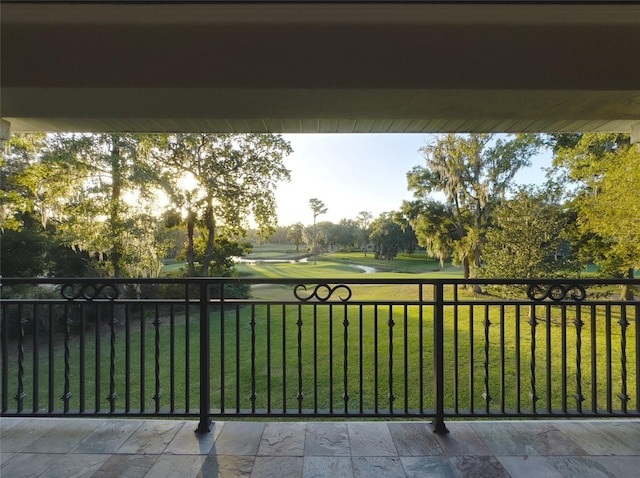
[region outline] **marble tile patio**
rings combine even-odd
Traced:
[[[54,419],[2,418],[0,422],[0,478],[32,477],[159,478],[257,477],[261,478],[312,477],[452,477],[499,478],[503,477],[584,478],[635,478],[640,476],[640,420],[563,421],[506,421],[446,422],[450,433],[442,436],[432,433],[430,424],[420,422],[214,422],[212,434],[194,434],[197,423],[191,421],[102,419]]]

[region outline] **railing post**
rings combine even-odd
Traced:
[[[199,330],[200,334],[200,375],[199,379],[200,391],[200,418],[198,427],[195,433],[209,433],[211,430],[211,420],[209,415],[210,409],[210,322],[209,312],[210,292],[210,284],[207,280],[200,283],[200,311],[199,316],[200,326]]]
[[[432,424],[434,428],[434,433],[443,434],[449,433],[444,422],[444,286],[442,282],[438,282],[434,284],[434,365],[435,373],[434,378],[435,406],[435,415]]]

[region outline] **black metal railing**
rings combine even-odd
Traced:
[[[432,417],[436,432],[446,432],[445,419],[453,417],[549,417],[640,416],[639,358],[640,280],[476,280],[342,279],[338,280],[252,279],[2,279],[1,332],[1,412],[3,416],[198,416],[201,431],[207,431],[211,417]],[[634,300],[620,300],[621,286],[636,288]]]

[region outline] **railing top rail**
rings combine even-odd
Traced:
[[[526,279],[516,278],[474,279],[450,278],[441,279],[433,278],[309,278],[245,278],[211,277],[159,278],[107,278],[101,277],[79,278],[33,278],[14,277],[10,278],[0,278],[0,285],[37,284],[68,284],[89,283],[112,284],[189,284],[206,283],[217,284],[221,283],[230,284],[316,284],[320,283],[337,284],[416,284],[433,285],[437,284],[452,285],[476,284],[481,285],[516,285],[557,284],[578,283],[584,285],[600,285],[613,284],[640,285],[640,278],[631,279],[585,278],[568,278],[560,279],[538,278]]]

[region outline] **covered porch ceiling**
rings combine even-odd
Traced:
[[[405,132],[562,132],[611,131],[630,132],[640,125],[640,6],[637,2],[459,1],[385,2],[100,2],[2,1],[1,96],[0,115],[15,131],[171,132],[176,131],[240,132],[353,132],[376,133]]]

